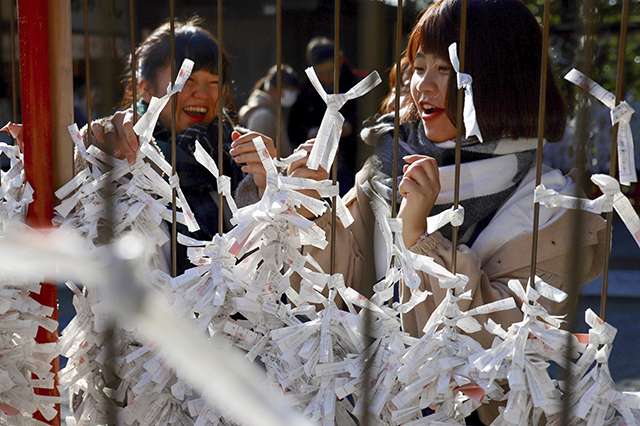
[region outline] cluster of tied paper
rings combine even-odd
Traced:
[[[106,155],[94,146],[86,150],[76,127],[69,127],[87,168],[55,193],[61,200],[54,223],[81,234],[86,250],[104,258],[106,243],[102,229],[111,229],[113,239],[136,237],[144,246],[145,259],[139,264],[152,288],[216,346],[235,346],[266,370],[266,387],[317,424],[357,425],[367,416],[371,425],[457,425],[484,403],[507,401],[493,425],[539,424],[541,417],[549,424],[559,424],[565,384],[549,376],[551,362],[565,367],[573,384],[568,403],[572,425],[640,425],[640,394],[617,391],[606,366],[616,330],[588,310],[585,318],[591,329],[587,340],[559,329],[563,319],[550,315],[539,301],[543,298],[561,302],[567,295],[538,279],[524,286],[514,279],[508,286],[523,302],[519,308],[511,298],[463,312],[456,302],[472,296],[464,290],[467,279],[443,269],[429,258],[407,251],[402,239],[400,220],[389,217],[387,204],[366,186],[377,221],[385,236],[390,267],[369,299],[346,286],[340,274],[330,275],[300,249],[307,244],[326,249],[328,240],[319,226],[295,212],[301,205],[319,217],[327,210],[327,203],[306,196],[296,190],[314,188],[324,197],[337,196],[338,190],[330,181],[317,182],[283,176],[281,169],[307,153],[303,150],[284,160],[271,159],[260,137],[253,140],[267,173],[267,187],[260,203],[237,208],[215,163],[199,145],[195,157],[211,171],[232,212],[234,229],[207,242],[179,236],[194,266],[175,278],[153,266],[160,265],[159,248],[168,240],[160,225],[170,217],[171,186],[180,186],[174,177],[167,184],[160,173],[171,175],[171,168],[148,142],[158,113],[180,84],[163,99],[153,101],[145,120],[135,125],[142,142],[135,167]],[[116,422],[126,425],[177,424],[194,425],[237,424],[237,413],[215,400],[198,394],[180,369],[171,367],[157,346],[137,330],[134,323],[121,316],[114,322],[98,293],[69,282],[77,313],[55,344],[37,344],[34,339],[38,325],[53,331],[57,324],[46,317],[52,313],[28,295],[39,288],[39,277],[17,276],[4,268],[0,293],[0,396],[1,424],[39,424],[30,417],[37,410],[51,417],[53,400],[35,395],[33,388],[54,386],[48,363],[59,354],[68,358],[67,366],[59,372],[60,390],[70,389],[73,416],[66,418],[67,425],[96,425]],[[2,228],[21,227],[32,192],[24,177],[19,150],[3,145],[1,150],[12,159],[12,168],[2,175]],[[438,278],[447,295],[424,327],[424,336],[415,339],[402,331],[399,317],[431,295],[418,290],[417,268]],[[481,325],[473,316],[506,309],[523,309],[523,320],[505,329],[491,321]],[[319,151],[309,154],[324,168],[336,151],[316,141]],[[375,75],[345,95],[323,95],[329,105],[332,96],[357,97],[377,83]],[[483,327],[496,336],[491,348],[485,350],[472,336]],[[406,303],[388,302],[399,284],[410,287],[413,296]],[[197,226],[179,190],[181,212],[177,217],[192,229]],[[337,215],[346,227],[352,219],[338,196]],[[329,125],[341,106],[338,101],[327,112]],[[289,284],[293,273],[303,278],[298,289]],[[458,221],[461,211],[449,212],[448,220]],[[189,63],[179,74],[188,77]],[[574,349],[567,359],[567,343]]]

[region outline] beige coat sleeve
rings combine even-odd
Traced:
[[[343,200],[354,218],[354,222],[349,228],[344,228],[336,219],[335,252],[333,273],[342,273],[346,284],[366,296],[370,298],[375,280],[374,255],[373,250],[373,236],[374,216],[368,204],[368,197],[359,189],[361,184],[366,180],[367,175],[361,171],[356,176],[356,185],[345,196]],[[331,261],[332,257],[331,238],[332,211],[328,210],[324,215],[315,221],[318,226],[325,231],[329,245],[323,250],[310,246],[303,247],[303,254],[309,253],[321,266],[326,274],[331,274]],[[297,289],[300,278],[295,273],[292,277],[292,284]]]
[[[599,276],[602,271],[604,256],[604,221],[598,216],[584,212],[567,211],[553,223],[539,231],[536,274],[544,281],[575,297],[568,297],[562,304],[546,303],[546,308],[555,315],[574,313],[579,287]],[[517,238],[504,246],[484,265],[480,264],[479,257],[465,245],[459,245],[457,255],[457,272],[470,277],[466,289],[472,291],[472,299],[458,302],[463,311],[507,297],[516,297],[507,286],[509,279],[519,279],[524,286],[530,276],[532,241],[532,233]],[[440,288],[437,279],[419,271],[421,275],[421,289],[434,293],[427,300],[402,317],[403,329],[414,336],[420,336],[424,325],[437,306],[445,298],[446,290]],[[414,252],[431,257],[438,263],[451,270],[451,256],[452,244],[437,231],[412,248]],[[581,237],[578,264],[575,274],[571,271],[572,253],[572,225],[577,219],[581,222]],[[522,314],[518,308],[490,314],[491,318],[506,329],[513,323],[522,320]],[[486,348],[490,347],[494,337],[484,329],[471,336]],[[476,319],[483,325],[487,320],[489,315],[476,315]],[[402,299],[407,300],[410,295],[402,291]]]

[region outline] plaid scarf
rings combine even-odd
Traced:
[[[536,139],[503,139],[481,143],[474,138],[462,140],[459,202],[465,209],[464,224],[459,228],[460,242],[471,245],[477,236],[491,220],[498,209],[515,191],[535,159],[537,144]],[[427,139],[422,125],[419,121],[401,124],[399,130],[398,175],[398,185],[402,178],[402,169],[405,163],[402,158],[407,155],[417,154],[430,156],[436,160],[440,168],[441,191],[430,215],[435,215],[453,206],[453,196],[455,165],[455,140],[436,144]],[[390,203],[392,186],[394,114],[388,114],[381,117],[377,117],[362,131],[361,136],[366,143],[374,146],[374,153],[370,160],[377,174],[372,180],[374,188]],[[443,236],[450,239],[452,235],[452,226],[448,224],[440,230]],[[398,193],[398,207],[402,198]]]

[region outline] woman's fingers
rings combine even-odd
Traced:
[[[287,175],[293,177],[301,177],[316,180],[322,180],[329,179],[329,172],[320,167],[316,170],[309,169],[307,166],[308,154],[307,156],[290,164],[288,168]],[[311,139],[300,145],[294,151],[305,150],[311,153],[315,140]]]
[[[139,143],[138,138],[133,129],[133,110],[129,110],[116,112],[113,116],[101,122],[92,122],[92,132],[101,144],[102,144],[116,157],[121,159],[126,158],[129,164],[135,164],[136,158],[136,152],[139,148]]]
[[[246,173],[254,174],[254,181],[262,193],[266,185],[266,171],[253,141],[257,136],[261,137],[270,156],[274,156],[276,151],[272,140],[264,135],[254,132],[250,132],[242,136],[239,132],[235,131],[232,134],[233,141],[229,152],[233,157],[235,162],[242,165],[241,170]]]
[[[255,132],[250,132],[243,135],[236,131],[235,130],[232,134],[233,141],[231,145],[230,155],[235,156],[251,153],[255,153],[256,151],[255,145],[253,141],[256,137],[261,137],[269,153],[273,158],[277,155],[275,145],[272,139],[262,134]]]
[[[407,247],[413,245],[426,229],[426,219],[430,213],[440,192],[439,170],[436,160],[430,157],[418,155],[411,155],[403,158],[408,164],[403,167],[404,173],[398,189],[403,198],[398,216],[403,219],[403,231]]]
[[[423,192],[436,192],[436,197],[440,190],[439,171],[436,160],[430,157],[417,155],[403,157],[410,164],[403,166],[403,177],[402,181],[410,180],[416,183],[418,188],[414,188],[414,190],[419,188]],[[405,184],[404,187],[411,188],[414,186]]]
[[[105,126],[105,130],[110,129],[105,134],[108,146],[113,150],[114,154],[120,158],[126,158],[129,164],[135,164],[136,158],[135,152],[139,147],[138,139],[133,129],[133,110],[129,110],[116,112],[112,118],[110,124]],[[115,131],[111,130],[112,125]]]
[[[271,157],[276,157],[276,149],[272,139],[256,132],[252,132],[242,135],[235,130],[232,134],[233,141],[231,147],[230,152],[237,164],[246,164],[242,168],[243,171],[247,173],[266,173],[262,166],[262,162],[253,141],[257,136],[261,137]]]
[[[129,109],[124,112],[122,123],[122,132],[125,138],[130,149],[135,152],[139,149],[139,142],[138,137],[133,128],[134,124],[134,111],[131,109]]]
[[[102,124],[98,122],[92,122],[91,125],[91,129],[92,133],[101,144],[105,144],[106,142]]]

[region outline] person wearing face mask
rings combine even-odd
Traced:
[[[239,119],[241,125],[253,131],[261,133],[275,140],[277,129],[277,66],[273,65],[269,70],[267,74],[257,82],[247,102],[239,111]],[[290,66],[283,64],[281,68],[281,156],[285,157],[292,153],[293,149],[287,133],[288,117],[290,109],[296,101],[300,92],[297,74]]]
[[[307,78],[302,86],[300,96],[291,109],[288,133],[294,148],[308,140],[316,137],[327,106],[309,80]],[[338,179],[341,195],[353,186],[355,173],[361,164],[357,164],[358,134],[360,130],[356,100],[350,100],[339,110],[345,119],[342,130],[337,157],[338,165]],[[306,52],[308,64],[314,68],[319,80],[327,94],[334,94],[334,42],[326,37],[317,37],[308,42]],[[339,74],[339,93],[345,93],[359,82],[366,74],[353,68],[344,56],[340,55]]]

